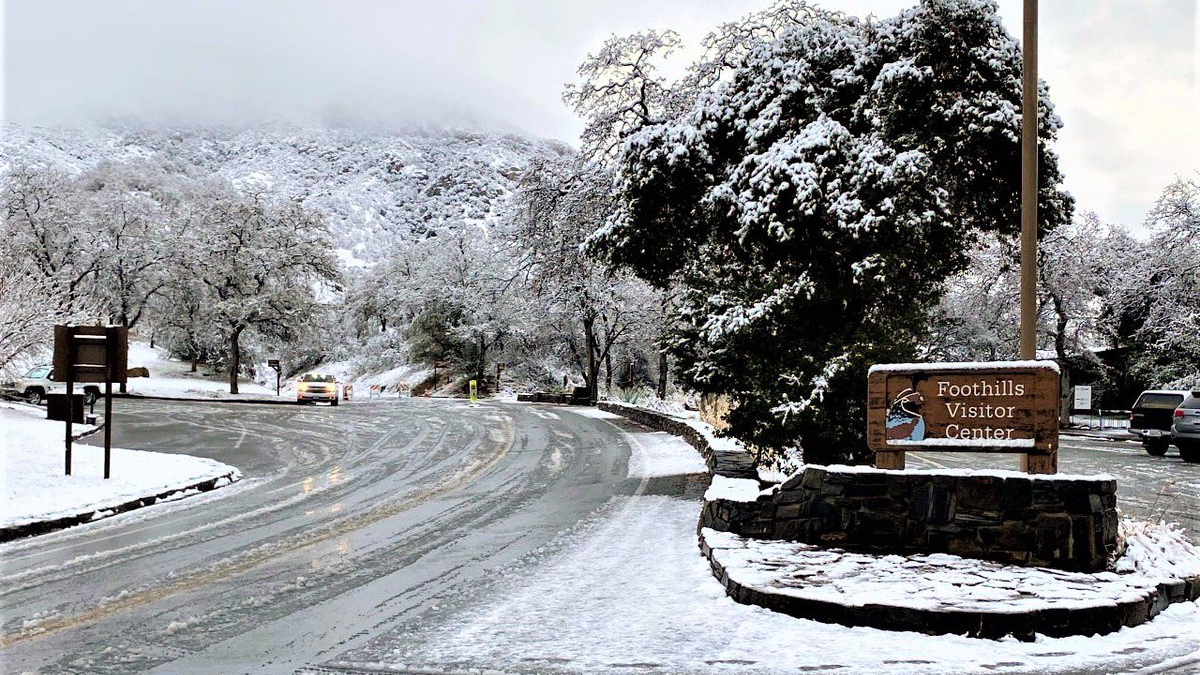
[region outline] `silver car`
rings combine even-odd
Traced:
[[[22,379],[15,384],[16,391],[32,403],[36,405],[43,403],[48,394],[66,394],[66,389],[64,383],[53,380],[53,373],[49,364],[34,367],[26,373]],[[76,395],[83,394],[85,405],[92,405],[100,395],[100,388],[93,384],[81,385],[76,385],[75,391]]]
[[[1173,442],[1179,449],[1180,455],[1184,461],[1192,463],[1200,463],[1200,390],[1191,392],[1173,413],[1173,425],[1171,431]]]

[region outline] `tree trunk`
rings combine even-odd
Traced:
[[[665,347],[659,349],[658,370],[658,377],[656,394],[660,400],[664,400],[666,396],[668,380],[668,359]]]
[[[240,346],[239,342],[241,329],[237,329],[231,334],[230,351],[230,359],[229,376],[230,394],[238,394],[238,374],[240,366]]]
[[[597,392],[597,379],[599,368],[596,358],[596,343],[594,331],[595,319],[589,316],[584,318],[583,323],[586,343],[587,363],[587,372],[586,385],[589,390],[589,394],[593,401],[596,400]]]
[[[487,348],[485,345],[485,340],[482,333],[478,340],[478,358],[475,379],[478,386],[481,392],[484,384],[484,375],[486,368],[486,356]]]
[[[604,358],[606,375],[606,390],[610,397],[613,387],[613,381],[612,364],[611,351],[607,351]]]
[[[1052,297],[1056,315],[1055,350],[1060,369],[1060,425],[1066,425],[1070,423],[1070,416],[1073,405],[1073,398],[1070,386],[1071,379],[1067,359],[1067,350],[1066,343],[1069,318],[1064,309],[1061,299],[1057,296]]]

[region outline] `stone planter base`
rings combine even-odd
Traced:
[[[1145,623],[1172,603],[1200,599],[1200,577],[1165,581],[1133,575],[1072,573],[1036,568],[1021,568],[939,554],[911,556],[879,556],[786,542],[753,540],[705,528],[700,532],[700,547],[729,596],[740,603],[755,605],[800,618],[845,625],[997,639],[1010,635],[1027,640],[1039,633],[1050,637],[1104,634]]]
[[[1072,571],[1099,572],[1105,570],[1117,544],[1116,481],[1108,477],[1033,476],[1011,471],[891,471],[863,467],[809,466],[771,493],[752,502],[709,501],[702,511],[700,526],[758,538],[786,540],[886,553],[944,553],[1017,565],[1049,567]]]

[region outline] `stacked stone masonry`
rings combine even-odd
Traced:
[[[1116,487],[1115,480],[1053,479],[1018,476],[965,475],[809,467],[757,502],[711,501],[705,504],[699,526],[749,536],[884,552],[937,552],[1024,566],[1041,566],[1073,571],[1095,572],[1104,570],[1115,548],[1117,537]]]

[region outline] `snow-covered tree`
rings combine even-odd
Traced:
[[[0,241],[0,258],[9,261],[5,274],[0,275],[0,376],[14,376],[23,359],[47,350],[53,343],[53,326],[77,318],[66,308],[70,305],[63,296],[63,291],[57,284],[20,264],[16,252],[7,246],[8,236]]]
[[[322,218],[294,201],[274,201],[260,195],[245,195],[215,187],[205,195],[206,200],[200,204],[201,212],[183,240],[193,278],[200,283],[202,318],[219,331],[227,351],[230,393],[238,393],[238,377],[242,363],[242,336],[249,330],[294,342],[296,333],[323,326],[325,309],[318,300],[318,291],[337,285],[341,276],[330,246],[328,229]],[[319,331],[310,331],[308,338],[321,340]],[[319,342],[311,347],[321,349]]]
[[[56,288],[54,296],[67,314],[74,314],[85,305],[90,305],[88,287],[100,264],[94,231],[83,217],[87,207],[76,183],[68,175],[54,171],[19,167],[4,177],[4,213],[7,244],[28,267],[29,272],[51,283]]]
[[[158,203],[147,194],[132,191],[122,184],[86,193],[89,198],[86,221],[94,232],[96,272],[93,278],[93,295],[102,303],[110,323],[135,328],[144,317],[155,295],[162,291],[169,280],[164,273],[169,259],[177,247],[178,235],[173,229],[171,220]]]
[[[511,235],[522,252],[532,290],[542,302],[557,309],[564,319],[559,332],[569,348],[570,358],[583,375],[585,383],[594,397],[599,391],[600,372],[603,367],[607,386],[612,387],[612,361],[617,347],[628,340],[635,331],[646,331],[655,318],[653,294],[645,283],[628,275],[608,269],[605,263],[583,250],[588,235],[615,212],[616,204],[612,194],[610,176],[599,164],[566,157],[558,161],[535,162],[523,181],[517,197],[517,212],[512,220]]]
[[[803,16],[773,39],[751,41],[724,83],[699,94],[691,112],[669,123],[648,125],[626,136],[619,164],[620,211],[592,237],[592,246],[656,285],[682,279],[681,316],[684,326],[674,343],[688,387],[732,397],[731,433],[765,447],[784,447],[802,441],[809,461],[864,458],[865,370],[870,363],[913,357],[944,280],[963,269],[976,232],[1013,232],[1019,224],[1020,51],[989,0],[927,0],[891,19],[865,20],[825,15]],[[1069,220],[1073,201],[1061,190],[1057,159],[1050,148],[1060,124],[1042,87],[1039,109],[1042,226],[1049,229]]]
[[[1148,380],[1162,386],[1200,386],[1200,310],[1200,178],[1180,178],[1165,189],[1146,221],[1152,229],[1151,237],[1130,256],[1110,301],[1117,320],[1138,350],[1137,366]]]
[[[413,355],[431,361],[449,359],[460,373],[469,375],[483,386],[490,365],[507,340],[518,336],[525,324],[527,311],[531,309],[524,299],[522,279],[512,262],[508,248],[496,238],[466,228],[456,228],[425,240],[418,246],[422,256],[417,276],[421,293],[409,334],[413,342]]]

